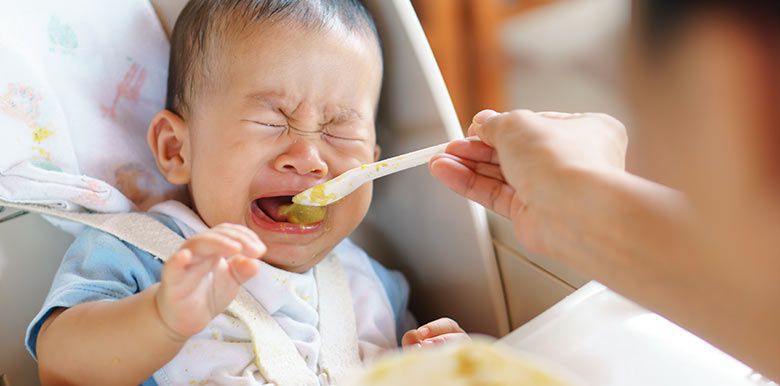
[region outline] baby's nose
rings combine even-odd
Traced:
[[[310,174],[319,178],[326,176],[328,173],[328,165],[322,158],[320,153],[315,144],[308,141],[296,141],[284,152],[278,156],[274,162],[274,166],[277,171],[284,172],[293,172],[299,175],[306,175]]]

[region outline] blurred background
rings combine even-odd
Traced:
[[[412,0],[442,73],[462,126],[466,129],[474,114],[483,109],[505,110],[523,108],[537,111],[604,112],[614,116],[624,122],[630,133],[631,125],[623,100],[621,61],[630,15],[631,0]],[[588,278],[549,258],[530,253],[516,241],[511,223],[488,211],[487,216],[511,330],[521,326],[588,282]],[[630,143],[626,168],[635,170]]]
[[[499,110],[522,108],[540,111],[549,110],[576,112],[598,111],[608,113],[624,121],[627,117],[620,96],[620,48],[629,17],[630,0],[412,0],[445,79],[460,120],[465,127],[475,113],[484,108]]]

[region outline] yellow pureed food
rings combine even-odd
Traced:
[[[309,225],[319,223],[324,219],[327,209],[323,206],[318,207],[316,206],[309,206],[293,203],[280,206],[279,209],[279,214],[287,217],[287,222],[298,225]]]
[[[387,357],[377,362],[350,385],[372,386],[411,385],[456,386],[478,385],[483,386],[571,386],[580,385],[564,381],[547,370],[516,354],[513,350],[482,341],[475,341],[463,344],[442,346],[437,348],[426,348]]]
[[[312,191],[310,196],[310,200],[318,204],[323,205],[327,204],[328,202],[336,197],[335,194],[325,194],[325,186],[326,185],[322,184],[315,187]]]

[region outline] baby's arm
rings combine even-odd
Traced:
[[[213,318],[224,310],[237,294],[241,284],[256,274],[258,267],[256,260],[264,255],[265,247],[254,233],[245,227],[234,225],[221,225],[188,239],[163,267],[161,283],[154,285],[135,295],[116,301],[90,302],[53,312],[43,324],[38,335],[36,350],[38,355],[40,376],[42,384],[98,384],[103,385],[126,384],[139,385],[174,357],[188,337],[202,330]],[[233,256],[228,259],[221,256]]]
[[[402,345],[404,348],[411,347],[421,347],[431,345],[440,345],[445,343],[466,340],[470,339],[463,329],[454,320],[447,318],[440,318],[422,326],[414,330],[407,331],[402,338]]]

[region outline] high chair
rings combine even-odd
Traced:
[[[145,131],[152,114],[163,107],[168,54],[167,35],[186,0],[117,0],[108,2],[33,0],[24,3],[3,5],[11,9],[0,15],[0,198],[0,303],[4,306],[0,314],[0,374],[6,373],[13,385],[36,384],[35,365],[23,345],[24,330],[45,297],[52,276],[79,225],[57,218],[74,213],[123,213],[147,208],[157,201],[183,193],[166,183],[157,172],[145,143]],[[500,278],[483,208],[454,194],[432,179],[423,167],[377,181],[371,212],[353,237],[368,253],[388,266],[403,271],[411,285],[411,310],[420,321],[449,315],[467,330],[501,337],[510,330]],[[380,145],[387,156],[462,137],[462,131],[437,65],[410,3],[405,0],[371,0],[365,2],[377,22],[385,52],[385,79],[377,124]],[[29,212],[49,212],[48,222]],[[110,217],[100,217],[101,224],[112,228]]]
[[[36,367],[23,345],[24,330],[39,308],[66,248],[79,228],[78,223],[60,221],[56,217],[88,212],[121,213],[146,209],[155,202],[182,193],[164,182],[156,171],[143,137],[150,117],[163,106],[167,69],[169,29],[186,0],[139,0],[87,1],[29,0],[25,2],[5,2],[0,17],[0,208],[0,384],[37,385]],[[509,330],[508,303],[514,328],[534,315],[526,315],[527,309],[543,309],[574,290],[573,294],[502,339],[506,343],[557,361],[595,385],[776,385],[679,327],[604,288],[531,254],[527,259],[515,258],[513,250],[520,250],[504,221],[493,218],[496,245],[505,281],[501,282],[483,209],[451,193],[434,181],[422,167],[377,181],[371,212],[353,237],[375,258],[405,273],[411,284],[411,309],[420,321],[450,315],[468,331],[503,337]],[[461,137],[461,128],[427,42],[408,0],[365,0],[376,19],[385,49],[385,80],[378,123],[379,142],[388,156]],[[111,229],[123,215],[79,218]],[[553,298],[538,304],[519,302],[516,297],[527,292]],[[560,279],[543,280],[547,270],[559,272]],[[48,222],[36,214],[24,213],[51,210]]]

